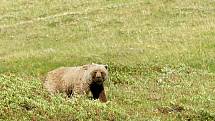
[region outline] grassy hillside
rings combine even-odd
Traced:
[[[135,121],[150,120],[215,120],[215,27],[215,1],[209,0],[105,0],[36,0],[32,1],[26,0],[1,0],[0,3],[0,113],[0,120],[93,120],[131,120]],[[52,97],[43,87],[40,78],[45,75],[48,71],[61,66],[75,66],[93,62],[94,63],[101,63],[109,65],[110,76],[109,80],[105,82],[105,87],[108,97],[109,102],[105,104],[92,100],[86,96],[79,96],[68,99],[63,93]]]

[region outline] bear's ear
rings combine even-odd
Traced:
[[[108,65],[104,65],[105,68],[108,69]]]
[[[87,70],[89,66],[90,65],[84,65],[81,67],[85,70]]]

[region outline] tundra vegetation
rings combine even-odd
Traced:
[[[215,27],[215,0],[100,0],[15,0],[0,0],[0,120],[80,120],[131,120],[135,121],[150,120],[215,120]],[[105,88],[108,100],[108,103],[101,103],[97,100],[93,100],[87,96],[76,96],[68,99],[64,94],[50,95],[42,86],[41,78],[49,71],[62,66],[76,66],[91,63],[109,64],[109,78],[105,83]]]

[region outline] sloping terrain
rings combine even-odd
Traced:
[[[0,119],[5,120],[118,120],[165,120],[215,120],[215,28],[215,1],[209,0],[186,0],[182,1],[174,0],[95,0],[33,0],[35,1],[21,0],[12,1],[4,0],[0,0],[0,74]],[[79,96],[70,98],[66,98],[64,94],[52,96],[43,88],[41,79],[48,71],[61,66],[75,66],[87,63],[101,63],[109,65],[110,78],[105,83],[105,87],[108,97],[109,102],[105,104],[93,100],[89,97],[85,96]]]

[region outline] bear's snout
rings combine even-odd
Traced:
[[[102,78],[102,74],[100,72],[96,72],[96,78]]]

